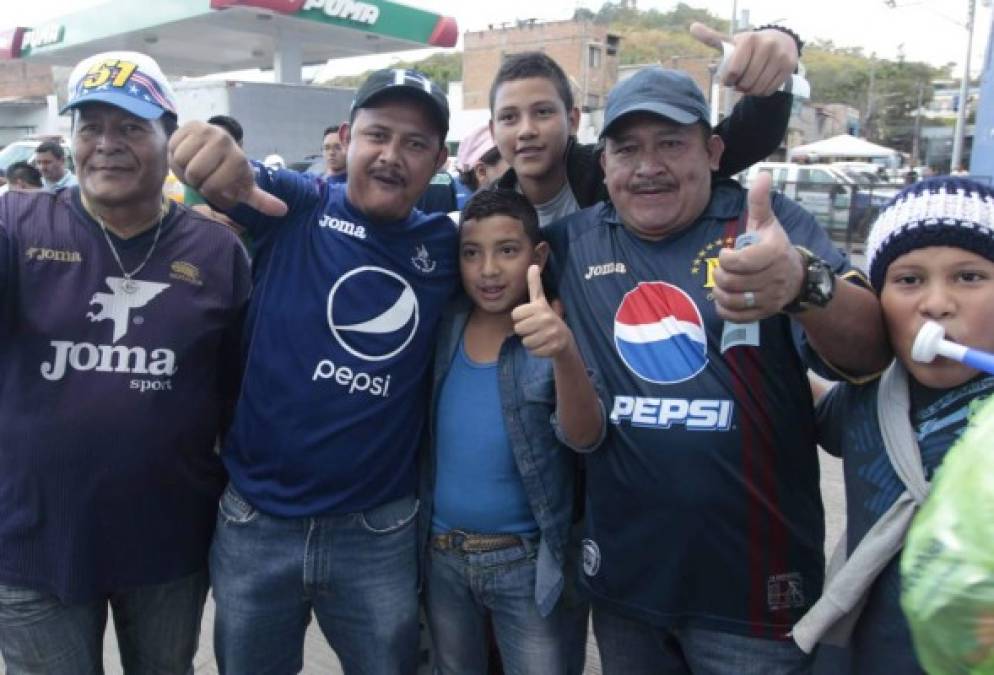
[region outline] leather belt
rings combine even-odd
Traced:
[[[433,536],[431,542],[433,547],[440,550],[456,550],[466,553],[481,553],[495,551],[522,545],[523,541],[520,536],[509,534],[480,534],[470,533],[459,530],[453,530],[449,532]]]

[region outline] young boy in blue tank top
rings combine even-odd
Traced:
[[[432,401],[433,420],[431,449],[422,469],[423,531],[431,534],[427,546],[426,603],[438,673],[486,673],[486,621],[492,621],[501,659],[508,672],[553,675],[566,672],[560,597],[567,584],[565,562],[574,505],[575,455],[596,449],[605,434],[605,414],[571,332],[545,296],[540,275],[549,251],[541,240],[536,210],[518,193],[500,190],[477,192],[462,212],[459,256],[464,295],[450,306],[439,331]]]
[[[838,383],[818,400],[816,413],[819,445],[844,460],[848,529],[844,545],[848,560],[826,585],[823,596],[794,627],[793,636],[801,648],[809,652],[819,640],[829,644],[848,644],[845,652],[831,647],[820,650],[816,671],[836,675],[889,672],[912,675],[925,672],[915,655],[908,626],[899,604],[900,583],[899,556],[912,517],[928,493],[929,482],[948,451],[965,428],[978,399],[994,394],[994,377],[940,356],[928,364],[912,360],[912,344],[925,321],[937,322],[951,341],[986,351],[994,351],[994,189],[969,180],[941,176],[907,187],[879,214],[866,243],[871,284],[878,294],[895,359],[880,379],[864,384]]]

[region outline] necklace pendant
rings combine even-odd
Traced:
[[[125,277],[121,284],[122,289],[125,293],[132,294],[138,291],[138,284],[133,280],[129,277]]]

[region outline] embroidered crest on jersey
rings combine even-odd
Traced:
[[[707,242],[697,253],[691,264],[690,271],[693,277],[701,281],[701,286],[706,289],[713,289],[715,285],[714,273],[718,266],[718,254],[722,248],[734,246],[734,238],[727,238],[717,237],[712,241]],[[707,300],[713,300],[712,291],[708,291]]]
[[[767,603],[770,611],[803,607],[805,603],[803,588],[803,579],[802,574],[795,572],[770,576],[767,585]]]
[[[422,273],[428,274],[434,271],[437,265],[436,261],[431,258],[425,245],[421,244],[415,248],[415,256],[411,258],[412,264]]]
[[[186,282],[198,286],[203,286],[203,281],[199,268],[191,263],[183,261],[174,261],[170,266],[170,278]]]

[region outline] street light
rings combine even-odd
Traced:
[[[956,123],[954,134],[951,164],[950,171],[958,171],[962,162],[965,124],[966,120],[966,112],[968,105],[968,93],[970,65],[972,46],[974,20],[976,5],[976,0],[969,0],[967,27],[968,35],[964,68],[961,82]]]
[[[964,68],[961,81],[956,123],[954,132],[951,165],[951,170],[957,170],[962,163],[963,146],[968,98],[970,67],[976,0],[968,0],[968,17],[965,25],[968,35]],[[884,0],[884,4],[891,9],[897,9],[907,5],[898,5],[896,0]],[[991,6],[991,0],[982,0],[982,4],[986,7]],[[956,22],[957,25],[963,25]]]

